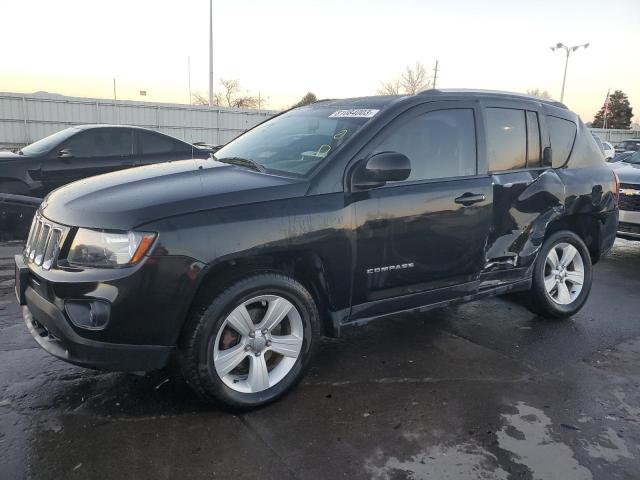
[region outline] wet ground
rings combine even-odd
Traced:
[[[199,403],[179,379],[162,371],[142,376],[96,372],[68,365],[41,351],[25,330],[13,297],[11,254],[19,250],[19,244],[0,244],[0,478],[75,479],[263,478],[486,479],[640,479],[640,244],[618,240],[612,253],[596,267],[592,294],[586,307],[570,321],[552,321],[538,318],[509,299],[500,298],[377,323],[346,331],[342,339],[324,341],[310,374],[294,392],[274,405],[245,415],[231,415]]]

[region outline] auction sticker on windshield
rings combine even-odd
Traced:
[[[339,110],[332,113],[328,118],[370,118],[380,111],[377,109],[349,109],[347,110]]]

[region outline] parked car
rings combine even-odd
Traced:
[[[596,135],[592,133],[593,136],[596,142],[604,156],[607,161],[611,159],[615,156],[615,151],[613,147],[610,142],[603,141]]]
[[[28,329],[43,349],[65,361],[96,368],[133,371],[161,368],[175,357],[188,383],[202,398],[232,410],[245,410],[276,400],[295,385],[309,366],[320,335],[338,336],[342,329],[409,311],[419,311],[510,292],[526,291],[532,308],[542,315],[564,318],[582,308],[591,290],[592,267],[614,243],[618,221],[616,180],[584,123],[561,103],[515,94],[476,91],[432,90],[417,95],[373,97],[320,102],[282,113],[243,134],[216,152],[217,161],[179,161],[102,175],[58,189],[45,199],[34,221],[23,255],[16,256],[16,290]]]
[[[222,148],[223,145],[215,145],[204,142],[195,142],[192,144],[196,147],[207,150],[211,153],[214,153],[221,148]]]
[[[616,154],[615,150],[613,146],[610,142],[604,141],[602,143],[603,148],[603,152],[605,156],[605,159],[608,161],[612,160],[615,156]]]
[[[54,189],[71,182],[95,175],[137,166],[188,158],[207,158],[213,149],[196,147],[177,139],[145,128],[113,125],[84,125],[71,127],[44,138],[23,148],[16,153],[8,152],[0,152],[0,193],[17,194],[38,197],[42,197]]]
[[[627,151],[640,151],[640,139],[633,139],[629,139],[619,142],[615,147],[616,153],[621,153]]]
[[[620,179],[619,202],[619,217],[618,236],[622,238],[633,240],[640,240],[640,151],[632,153],[622,160],[610,165]]]

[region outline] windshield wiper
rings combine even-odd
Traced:
[[[266,170],[264,166],[258,163],[253,160],[246,158],[238,157],[234,157],[218,158],[212,154],[211,157],[215,160],[220,162],[234,165],[243,166],[254,170],[260,172],[265,172]]]

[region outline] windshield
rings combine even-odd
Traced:
[[[252,161],[269,170],[302,176],[309,174],[322,160],[329,157],[368,120],[379,111],[374,109],[362,109],[342,110],[335,107],[321,106],[311,106],[289,111],[262,124],[238,138],[216,152],[215,157],[223,161],[227,159],[243,159]]]
[[[28,156],[37,156],[46,153],[74,134],[78,131],[76,128],[71,127],[53,134],[35,142],[21,149],[21,153]]]
[[[639,151],[623,159],[622,162],[632,164],[640,164],[640,151]]]

